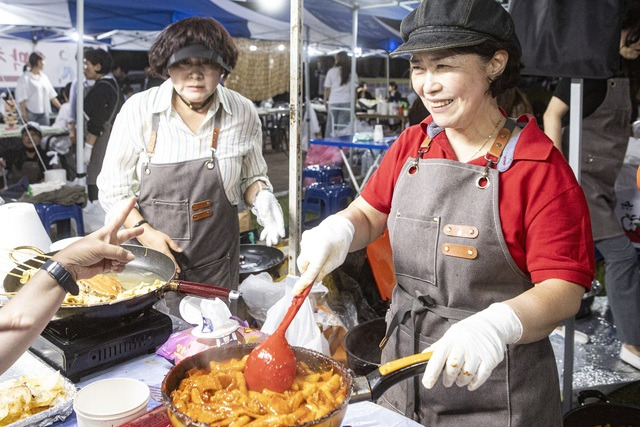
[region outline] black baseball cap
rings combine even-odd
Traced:
[[[391,53],[391,57],[423,51],[431,51],[478,45],[488,40],[512,42],[520,51],[520,45],[515,33],[515,26],[509,13],[495,0],[422,0],[420,4],[403,19],[400,30],[404,43]]]

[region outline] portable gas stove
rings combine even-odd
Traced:
[[[30,350],[73,382],[77,382],[83,377],[139,356],[152,353],[167,340],[172,332],[172,322],[170,317],[155,310],[149,309],[134,316],[117,319],[101,319],[90,322],[59,323],[51,322],[36,340]]]

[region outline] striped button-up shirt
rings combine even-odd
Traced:
[[[139,193],[144,164],[148,161],[146,146],[150,137],[153,113],[159,113],[159,125],[154,153],[149,162],[159,164],[182,162],[210,156],[210,146],[216,113],[220,106],[224,109],[216,126],[221,129],[216,153],[226,194],[231,204],[238,205],[247,187],[258,179],[266,182],[271,191],[271,185],[266,176],[267,166],[262,154],[262,137],[261,124],[255,107],[251,101],[236,92],[219,85],[205,119],[196,133],[192,132],[173,108],[171,104],[173,89],[172,81],[168,79],[162,85],[134,95],[124,104],[115,121],[109,141],[101,172],[97,181],[100,203],[107,213],[107,221],[111,216],[113,206],[119,201]]]

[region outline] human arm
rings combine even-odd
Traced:
[[[27,113],[26,100],[24,101],[19,102],[20,113],[22,117],[22,119],[25,123],[29,121],[28,115]]]
[[[66,292],[53,277],[43,270],[39,270],[30,280],[0,311],[0,374],[10,367],[28,348],[35,338],[39,335],[58,309],[65,297]],[[143,230],[120,230],[121,225],[135,203],[135,199],[132,198],[125,202],[122,208],[105,227],[81,239],[55,254],[52,259],[61,264],[72,276],[74,280],[90,278],[96,274],[108,271],[122,271],[127,263],[134,259],[133,254],[118,245],[141,234]]]
[[[481,386],[489,377],[494,368],[503,360],[506,346],[510,344],[526,344],[546,338],[561,321],[574,315],[578,310],[585,287],[559,279],[547,279],[514,298],[495,304],[451,326],[441,339],[423,351],[433,353],[423,376],[423,385],[428,388],[433,388],[442,371],[443,383],[448,388],[455,382],[460,387],[467,386],[469,390],[474,390]]]
[[[545,338],[558,323],[576,313],[585,289],[589,288],[593,276],[594,262],[593,258],[594,250],[589,212],[584,194],[571,169],[558,151],[553,149],[536,135],[540,133],[538,127],[531,127],[521,132],[520,141],[529,141],[531,153],[539,153],[547,146],[548,157],[545,163],[521,163],[523,180],[501,180],[503,191],[508,194],[520,193],[517,198],[500,198],[502,228],[512,256],[535,285],[522,293],[453,325],[436,345],[444,348],[424,376],[424,386],[434,385],[443,365],[443,356],[454,344],[457,349],[463,348],[472,359],[486,361],[484,371],[488,375],[503,359],[505,345],[530,343]],[[476,389],[484,380],[472,383]],[[467,385],[461,378],[459,386]],[[453,378],[449,377],[446,384],[451,384]],[[474,367],[464,369],[472,372]]]
[[[116,117],[104,158],[102,169],[97,179],[99,201],[106,214],[108,220],[111,216],[115,206],[119,201],[138,194],[140,190],[140,183],[141,165],[145,160],[144,154],[145,146],[144,131],[149,128],[151,117],[143,113],[148,109],[146,100],[139,97],[132,97],[124,105],[120,114]],[[137,240],[143,245],[159,251],[170,257],[177,266],[173,252],[181,252],[181,247],[166,234],[154,228],[154,224],[141,224],[146,233]],[[125,221],[124,226],[130,228],[144,219],[138,210],[134,208]]]
[[[323,96],[323,101],[325,105],[326,103],[327,105],[330,94],[331,91],[329,87],[325,87],[324,89]]]
[[[557,97],[553,96],[549,102],[546,110],[544,113],[543,118],[544,132],[553,142],[555,147],[562,151],[562,118],[569,111],[569,106],[563,101]]]
[[[266,245],[272,246],[278,243],[279,239],[285,237],[284,221],[282,209],[273,192],[273,188],[266,175],[267,165],[262,154],[262,132],[261,123],[258,116],[254,114],[252,137],[247,151],[242,160],[241,177],[241,190],[246,184],[250,184],[243,190],[243,199],[246,205],[250,207],[258,222],[263,228],[260,235],[260,240],[264,241]]]
[[[60,109],[62,104],[60,102],[57,98],[58,97],[53,97],[50,99],[52,104],[59,110]]]
[[[363,248],[383,234],[386,223],[387,215],[375,209],[367,202],[359,196],[346,209],[328,217],[316,227],[302,233],[300,254],[297,260],[297,265],[301,273],[301,277],[294,286],[294,295],[300,292],[315,281],[319,282],[328,274],[343,263],[348,252],[356,251]]]
[[[15,95],[16,108],[19,115],[21,116],[22,120],[26,123],[28,120],[26,103],[28,99],[27,86],[29,85],[24,74],[18,80],[16,84]]]

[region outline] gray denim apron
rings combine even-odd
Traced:
[[[427,151],[431,140],[427,137],[416,158],[410,158],[404,165],[395,188],[388,223],[397,280],[387,318],[388,340],[382,355],[383,362],[420,352],[443,336],[451,324],[486,308],[492,303],[515,297],[534,286],[511,257],[502,232],[499,210],[499,173],[510,166],[518,138],[510,138],[514,123],[509,119],[486,156],[490,163],[484,167],[443,159],[422,159],[422,154]],[[554,355],[549,340],[545,339],[531,344],[508,346],[504,361],[497,366],[485,384],[473,392],[455,385],[445,389],[440,378],[432,390],[422,387],[420,375],[394,386],[382,396],[379,403],[392,408],[426,425],[451,426],[561,426],[560,390]],[[491,167],[499,158],[498,169]]]
[[[155,150],[156,137],[159,124],[159,117],[157,113],[153,115],[151,136],[146,151],[148,161],[143,167],[138,201],[140,213],[152,227],[165,233],[170,237],[183,249],[183,253],[173,253],[181,269],[180,279],[206,283],[237,290],[239,279],[239,226],[237,208],[229,202],[225,192],[216,154],[219,132],[218,125],[223,108],[220,104],[214,120],[214,129],[211,140],[211,156],[188,161],[165,164],[152,164],[150,160]]]
[[[587,200],[590,213],[594,241],[619,236],[625,234],[620,220],[616,218],[614,210],[616,203],[615,182],[621,169],[629,141],[630,131],[631,107],[629,82],[627,78],[612,78],[607,80],[607,90],[605,98],[600,106],[590,115],[582,120],[583,133],[581,162],[581,183]],[[563,146],[568,146],[568,132],[564,132],[565,140]]]

